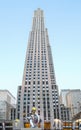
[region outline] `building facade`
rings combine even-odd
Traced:
[[[42,122],[42,127],[44,127],[44,123],[47,122],[45,123],[49,122],[50,123],[50,127],[53,128],[53,120],[57,118],[58,120],[60,117],[60,109],[59,100],[58,87],[56,83],[55,74],[52,57],[51,47],[50,46],[48,32],[44,24],[44,17],[43,12],[41,9],[37,9],[34,13],[33,21],[32,25],[32,29],[29,35],[28,45],[26,55],[24,68],[22,84],[21,90],[21,97],[20,101],[18,105],[18,109],[19,109],[21,123],[25,120],[29,113],[31,113],[31,110],[33,106],[36,107],[37,111],[37,113],[41,116]],[[17,110],[17,114],[18,116],[18,112]],[[19,99],[19,96],[18,97]]]
[[[14,96],[7,90],[0,90],[0,121],[5,120],[11,120],[11,108],[14,108],[14,106],[16,102],[16,100]]]
[[[64,121],[71,121],[71,109],[68,107],[64,106],[64,104],[60,104],[61,114],[61,120]]]
[[[60,103],[63,104],[65,105],[63,106],[67,106],[67,98],[66,100],[67,93],[71,90],[69,89],[62,89],[60,93]]]
[[[66,99],[67,97],[67,106],[71,108],[71,111],[72,117],[81,111],[81,90],[79,89],[73,89],[75,90],[70,90],[67,94]]]
[[[16,104],[16,98],[7,90],[0,90],[0,100],[2,101],[6,101],[8,103],[13,105]]]
[[[73,119],[73,115],[74,116],[80,112],[81,110],[81,90],[79,89],[63,89],[62,91],[61,89],[60,99],[61,103],[65,105],[63,106],[69,107],[71,110],[71,116]]]
[[[10,113],[11,117],[10,115],[10,120],[15,120],[16,118],[16,105],[13,107],[11,107],[11,111]]]
[[[20,107],[21,95],[21,87],[23,86],[18,86],[17,95],[17,99],[16,112],[16,118],[19,119],[20,119]]]
[[[8,103],[4,101],[0,101],[0,120],[7,120],[8,119],[9,121],[9,116],[8,111],[10,114],[10,109],[8,109],[9,107],[8,108]]]

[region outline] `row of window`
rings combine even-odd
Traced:
[[[31,72],[32,71],[31,67],[30,69],[26,69],[26,73]],[[35,72],[39,73],[40,71],[40,69],[35,70],[37,69],[33,70],[34,74]],[[45,71],[43,72],[47,71],[47,68],[42,68],[41,71]]]
[[[31,84],[30,80],[29,82],[25,81],[25,84],[26,86],[28,82],[28,85],[32,85]],[[35,82],[37,81],[33,81],[33,84],[37,84],[35,83],[40,84],[40,81]],[[47,80],[46,82],[42,81],[42,84],[46,84],[47,86],[48,82]]]

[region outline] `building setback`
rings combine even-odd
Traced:
[[[17,106],[18,104],[17,115],[17,119],[18,117],[21,121],[21,123],[23,126],[22,121],[23,123],[30,112],[31,114],[31,110],[33,106],[35,106],[37,111],[41,117],[42,119],[42,127],[44,127],[44,123],[46,122],[50,122],[51,126],[52,129],[53,127],[53,120],[57,118],[58,120],[60,117],[60,115],[59,110],[60,112],[59,105],[60,107],[59,102],[58,87],[56,83],[54,68],[53,64],[52,55],[51,49],[49,41],[48,32],[44,24],[44,17],[43,12],[41,9],[37,9],[34,13],[33,21],[32,25],[32,29],[29,35],[28,45],[26,55],[24,69],[23,75],[22,86],[20,92],[20,97],[21,97],[18,101]]]

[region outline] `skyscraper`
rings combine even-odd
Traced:
[[[67,106],[67,93],[71,90],[69,89],[62,89],[60,95],[60,103],[63,104],[65,105],[63,106]]]
[[[18,104],[19,106],[19,112],[17,109],[17,113],[21,114],[16,116],[22,120],[26,120],[25,119],[31,111],[32,107],[35,106],[38,112],[42,119],[42,128],[46,122],[50,123],[51,129],[53,126],[53,121],[56,117],[58,119],[60,118],[59,107],[59,100],[58,87],[56,83],[54,68],[53,63],[52,57],[50,44],[49,41],[48,32],[44,24],[44,17],[43,12],[41,9],[37,9],[34,13],[33,21],[32,25],[32,29],[29,35],[28,45],[26,55],[24,68],[22,84],[20,95],[21,95],[20,101]],[[20,103],[20,106],[19,104]]]

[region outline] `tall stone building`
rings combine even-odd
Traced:
[[[59,100],[58,87],[56,83],[54,68],[53,64],[51,48],[50,46],[48,32],[44,24],[44,18],[43,11],[40,9],[36,9],[38,10],[34,11],[34,15],[33,19],[32,28],[29,35],[28,45],[26,55],[24,68],[22,84],[22,87],[19,87],[20,90],[18,90],[20,93],[21,94],[17,93],[21,96],[20,97],[18,101],[18,105],[21,107],[17,107],[17,117],[23,122],[31,111],[32,107],[35,106],[39,115],[41,116],[42,120],[42,127],[44,127],[44,124],[48,122],[49,124],[50,122],[50,127],[53,128],[53,120],[57,118],[58,119],[60,118],[59,107]]]
[[[81,110],[81,90],[79,89],[62,89],[61,91],[60,98],[60,102],[62,105],[63,103],[65,107],[69,107],[71,110],[71,116],[73,119],[73,115],[74,116],[80,112]]]
[[[62,89],[60,93],[60,103],[63,104],[65,104],[63,105],[67,107],[67,93],[71,90],[69,89]]]
[[[81,111],[81,90],[79,89],[74,89],[70,90],[67,94],[66,99],[67,97],[67,106],[71,108],[72,117]]]

